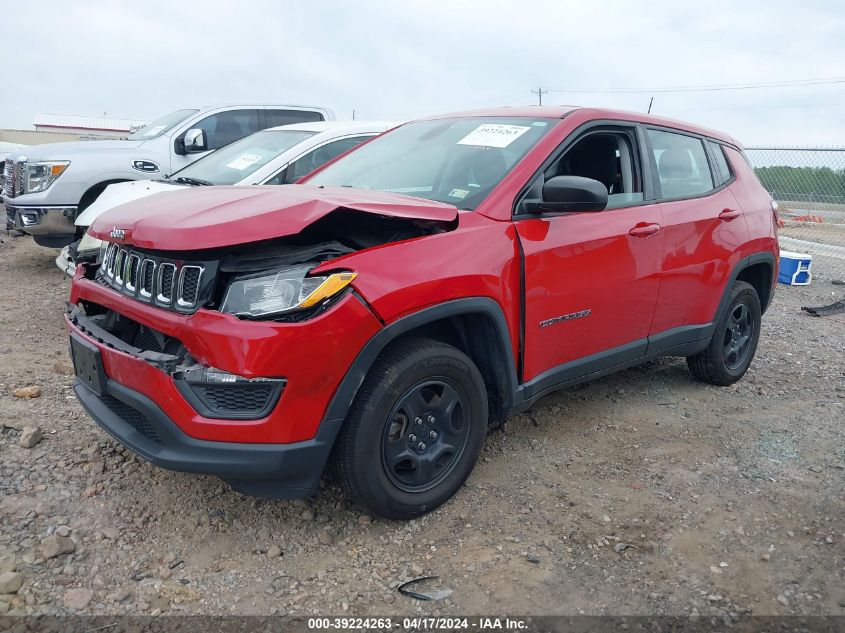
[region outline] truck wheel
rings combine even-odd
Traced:
[[[336,442],[333,455],[334,469],[346,493],[377,514],[389,519],[409,519],[430,511],[447,501],[460,487],[472,471],[486,435],[488,410],[486,389],[480,371],[464,353],[452,346],[429,339],[416,338],[396,343],[381,355],[365,379]]]
[[[755,354],[759,338],[761,322],[761,308],[759,298],[753,286],[745,282],[736,281],[731,291],[728,308],[719,320],[709,345],[705,350],[695,355],[687,357],[687,363],[690,371],[696,379],[715,385],[724,386],[735,383],[745,374]]]

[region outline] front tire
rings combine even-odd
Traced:
[[[472,471],[486,436],[488,411],[486,389],[478,368],[464,353],[452,346],[429,339],[415,338],[395,343],[380,356],[365,379],[336,442],[333,457],[334,469],[346,493],[378,515],[391,519],[410,519],[435,509],[454,495]]]
[[[728,308],[719,320],[708,347],[703,351],[687,358],[688,367],[692,375],[698,380],[719,386],[725,386],[735,383],[745,374],[753,359],[759,340],[761,321],[761,305],[756,291],[748,282],[736,281],[731,291]]]

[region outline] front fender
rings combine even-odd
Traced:
[[[388,344],[405,334],[428,324],[445,319],[462,316],[481,315],[490,319],[493,324],[497,340],[489,342],[490,346],[499,344],[501,353],[505,359],[505,371],[509,401],[504,405],[507,410],[513,405],[517,387],[516,365],[513,356],[507,322],[501,306],[495,300],[485,297],[470,297],[454,300],[425,308],[401,318],[387,325],[376,333],[359,352],[336,391],[326,412],[325,421],[344,420],[361,385],[378,357]]]

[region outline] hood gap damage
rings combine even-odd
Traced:
[[[256,244],[279,238],[297,236],[331,216],[335,216],[329,223],[353,211],[361,217],[374,216],[385,219],[427,223],[431,226],[449,225],[457,220],[458,210],[455,206],[396,193],[340,187],[324,188],[304,185],[274,186],[224,186],[189,188],[160,193],[111,208],[93,221],[89,231],[92,237],[109,240],[113,230],[118,229],[124,232],[126,243],[140,248],[170,251],[226,249],[238,244]]]
[[[347,254],[382,245],[453,230],[457,227],[457,219],[451,222],[408,219],[378,215],[347,208],[339,208],[315,222],[296,235],[226,248],[221,260],[220,273],[237,273],[252,272],[290,265],[307,264],[319,265]]]

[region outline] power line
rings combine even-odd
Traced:
[[[802,79],[771,82],[766,82],[743,84],[727,84],[703,86],[685,86],[654,88],[589,88],[581,89],[571,88],[551,89],[545,92],[562,93],[640,93],[647,92],[660,93],[683,92],[698,92],[771,88],[809,86],[816,85],[839,84],[845,83],[845,77],[830,77],[826,78]],[[536,90],[531,92],[536,94]]]
[[[472,105],[460,107],[464,109],[472,109],[494,105],[498,106],[502,105],[502,102],[506,101],[518,96],[525,96],[525,90],[520,90],[520,91],[494,98],[488,99],[483,102],[478,102]]]
[[[751,110],[786,109],[799,108],[803,109],[810,108],[845,108],[845,102],[841,103],[794,103],[790,104],[774,103],[733,106],[711,106],[695,107],[671,108],[671,112],[703,111]]]

